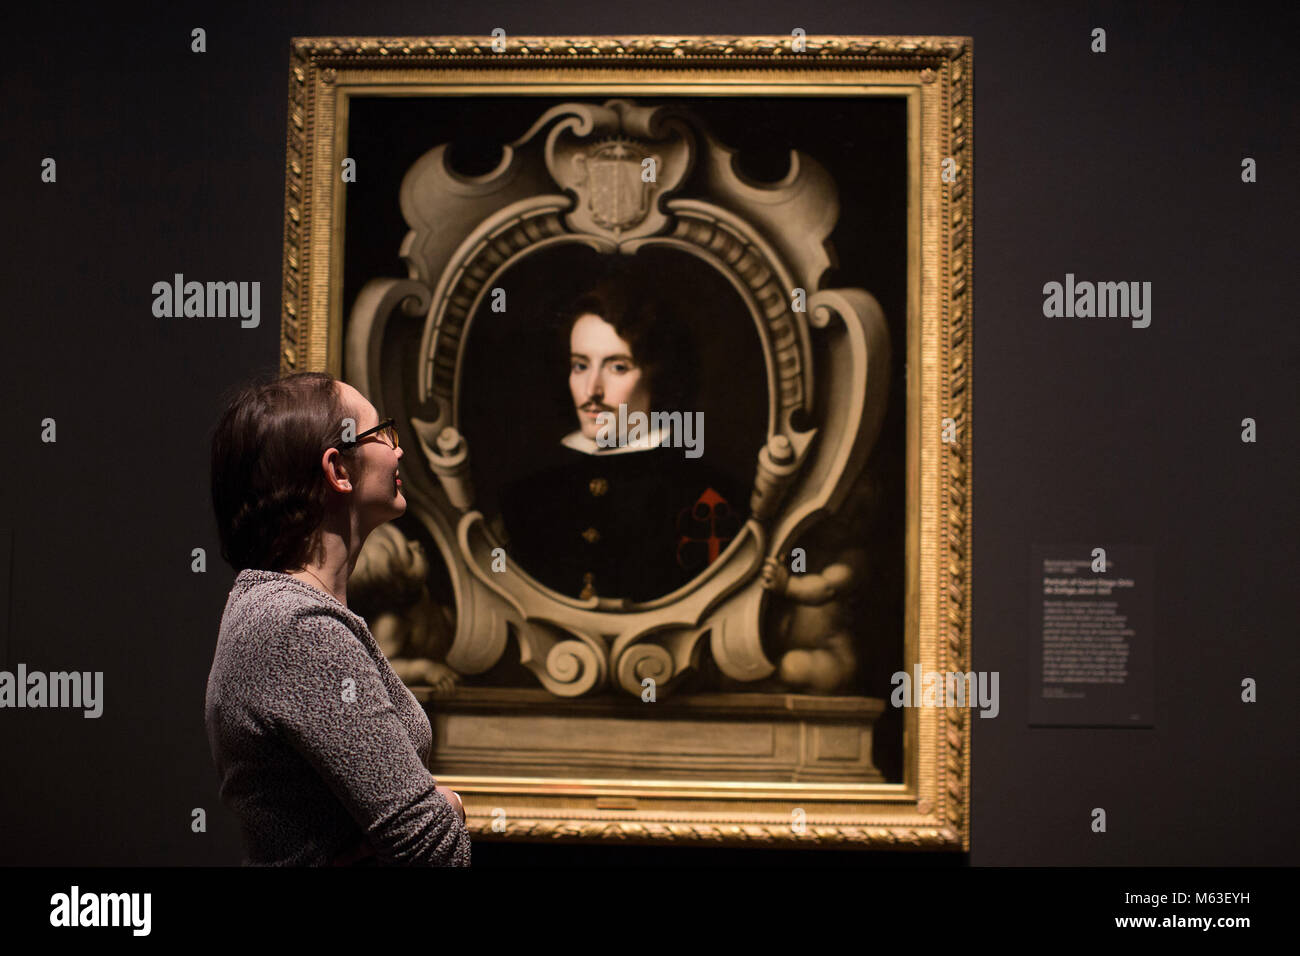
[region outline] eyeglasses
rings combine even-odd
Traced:
[[[399,441],[394,417],[381,422],[376,426],[360,434],[352,441],[339,442],[339,448],[349,448],[358,445],[368,436],[378,433],[395,451],[398,447]]]

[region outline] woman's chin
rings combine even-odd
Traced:
[[[391,502],[391,508],[395,513],[394,517],[404,514],[407,509],[407,502],[401,490],[398,490]]]

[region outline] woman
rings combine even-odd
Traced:
[[[211,489],[223,556],[238,573],[225,607],[207,690],[205,716],[210,745],[221,780],[220,796],[240,820],[249,865],[470,865],[470,841],[459,796],[436,783],[427,769],[432,733],[427,717],[382,654],[365,621],[347,607],[347,581],[369,532],[404,512],[396,431],[357,390],[322,373],[302,373],[242,388],[229,404],[212,436]]]

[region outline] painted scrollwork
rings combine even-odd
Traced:
[[[888,385],[890,340],[876,299],[862,289],[820,287],[832,260],[827,239],[840,213],[837,192],[829,173],[811,157],[793,151],[787,176],[775,183],[749,183],[734,170],[732,154],[688,108],[611,99],[602,104],[566,103],[545,111],[522,138],[505,146],[498,167],[481,176],[463,176],[451,166],[444,143],[417,159],[403,180],[399,200],[410,229],[401,247],[409,278],[372,280],[360,293],[347,330],[346,377],[368,395],[395,358],[381,353],[389,323],[422,321],[415,381],[418,407],[400,411],[428,470],[411,476],[407,496],[410,512],[421,521],[446,558],[459,613],[446,664],[461,674],[484,673],[501,658],[512,632],[519,642],[520,662],[556,697],[578,697],[614,687],[639,696],[648,677],[662,696],[696,667],[706,645],[721,673],[740,683],[761,680],[776,671],[761,642],[766,599],[761,570],[821,517],[839,507],[860,473],[881,424]],[[669,595],[640,605],[607,597],[576,599],[550,590],[517,566],[499,574],[503,550],[484,514],[475,508],[474,453],[462,432],[462,404],[477,385],[464,377],[468,327],[506,271],[533,253],[573,242],[615,257],[655,246],[698,258],[725,277],[745,304],[764,355],[768,380],[767,439],[754,455],[749,518],[718,559],[694,580]],[[836,401],[814,408],[814,376],[826,376]],[[824,338],[823,366],[814,368],[814,337]],[[700,189],[680,194],[693,170]]]

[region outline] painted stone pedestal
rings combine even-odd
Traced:
[[[431,764],[435,775],[626,779],[630,778],[783,782],[869,783],[884,781],[872,761],[872,727],[886,705],[882,699],[767,693],[702,694],[655,702],[626,698],[558,700],[542,689],[476,688],[461,686],[453,696],[436,697],[426,688],[411,689],[429,714],[434,740]]]

